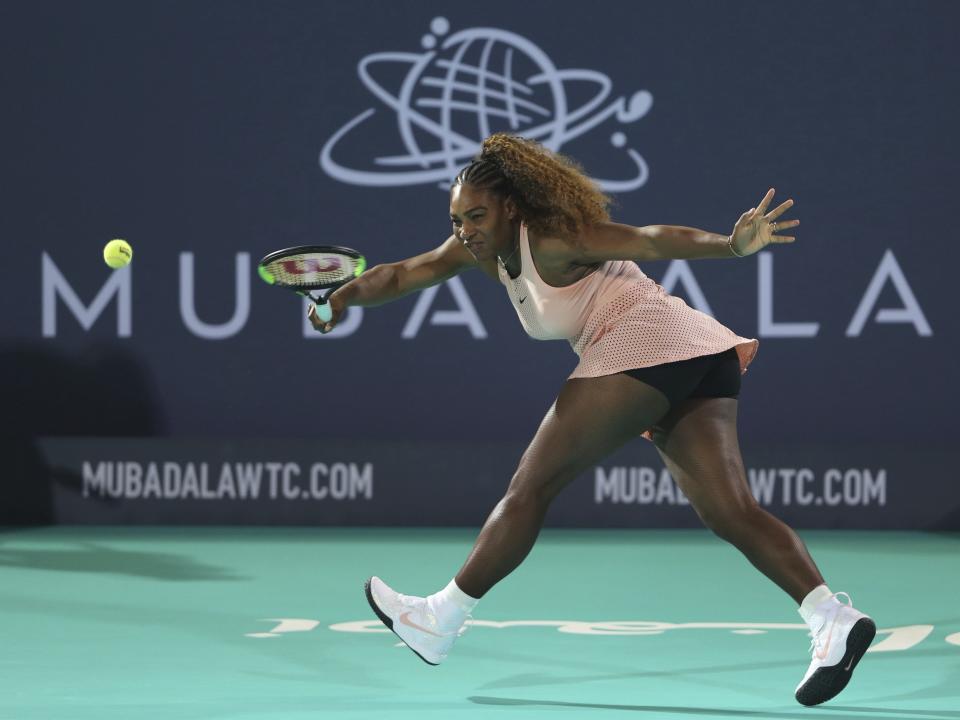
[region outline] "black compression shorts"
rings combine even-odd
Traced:
[[[668,363],[625,371],[623,373],[654,387],[666,396],[672,408],[681,400],[694,397],[723,397],[738,398],[741,384],[741,374],[739,357],[735,348],[730,348],[724,352]]]

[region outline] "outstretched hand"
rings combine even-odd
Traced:
[[[741,216],[734,227],[730,242],[732,250],[738,255],[743,256],[754,254],[771,243],[793,243],[796,237],[776,234],[799,225],[799,220],[780,221],[776,220],[794,204],[790,198],[768,213],[767,209],[776,191],[771,187],[756,208],[752,208]]]

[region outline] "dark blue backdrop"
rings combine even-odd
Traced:
[[[954,36],[960,9],[954,2],[492,2],[470,4],[353,2],[58,2],[4,3],[0,11],[4,150],[2,240],[9,267],[1,286],[4,436],[13,449],[45,436],[337,440],[415,443],[427,449],[458,441],[522,447],[577,359],[565,344],[528,341],[501,288],[476,272],[462,276],[462,287],[441,287],[423,315],[416,296],[354,315],[355,331],[338,338],[305,337],[300,302],[256,280],[252,265],[269,249],[315,241],[357,246],[376,264],[424,252],[449,235],[444,177],[486,129],[527,131],[578,159],[595,178],[621,182],[614,219],[633,224],[682,224],[723,233],[772,186],[797,202],[798,242],[746,260],[645,265],[652,278],[682,277],[672,290],[693,304],[705,300],[716,317],[740,334],[761,339],[759,355],[744,380],[740,428],[745,454],[771,446],[864,447],[863,462],[893,441],[903,445],[901,484],[956,481],[953,461],[924,465],[923,477],[911,477],[912,457],[954,448],[958,334],[952,278],[960,253],[953,238],[960,101],[953,90],[960,67]],[[109,273],[99,254],[111,237],[126,237],[136,253],[128,276]],[[111,280],[121,288],[103,308],[93,308],[94,297]],[[21,464],[46,468],[57,458],[37,461],[33,449]],[[376,53],[395,53],[370,60],[364,82],[357,65]],[[461,311],[461,321],[443,325],[444,311]],[[340,171],[319,162],[325,145]],[[207,338],[190,331],[205,322]]]

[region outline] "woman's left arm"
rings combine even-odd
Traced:
[[[603,223],[585,229],[578,239],[578,262],[585,264],[617,259],[644,261],[672,259],[696,259],[742,257],[756,253],[770,243],[790,243],[796,239],[791,236],[776,235],[781,231],[799,225],[799,220],[776,222],[778,218],[794,204],[791,198],[767,214],[767,208],[775,192],[771,188],[756,208],[752,208],[742,215],[729,236],[716,234],[690,227],[663,225],[636,227],[614,223]]]

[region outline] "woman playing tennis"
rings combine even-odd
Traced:
[[[772,243],[793,242],[793,237],[779,234],[800,224],[798,220],[779,220],[793,204],[791,199],[770,210],[774,189],[738,219],[729,237],[677,226],[634,227],[610,222],[607,198],[574,162],[529,140],[498,133],[484,141],[480,155],[458,175],[449,193],[453,235],[435,250],[402,261],[376,266],[330,295],[332,319],[324,324],[311,307],[310,320],[321,332],[329,332],[349,306],[375,306],[439,283],[475,266],[504,285],[526,332],[535,339],[567,339],[580,359],[525,451],[505,493],[487,519],[465,564],[445,588],[425,598],[399,594],[375,576],[366,585],[367,600],[380,619],[428,664],[443,662],[478,600],[522,562],[534,545],[551,501],[573,478],[637,435],[652,441],[673,477],[706,526],[739,549],[749,561],[799,604],[799,613],[810,627],[812,660],[794,695],[805,706],[824,702],[841,691],[875,635],[874,621],[828,588],[800,538],[789,527],[760,507],[749,490],[738,444],[736,421],[741,376],[757,352],[758,340],[740,337],[712,318],[668,294],[641,271],[636,262],[671,259],[736,258],[752,255]]]

